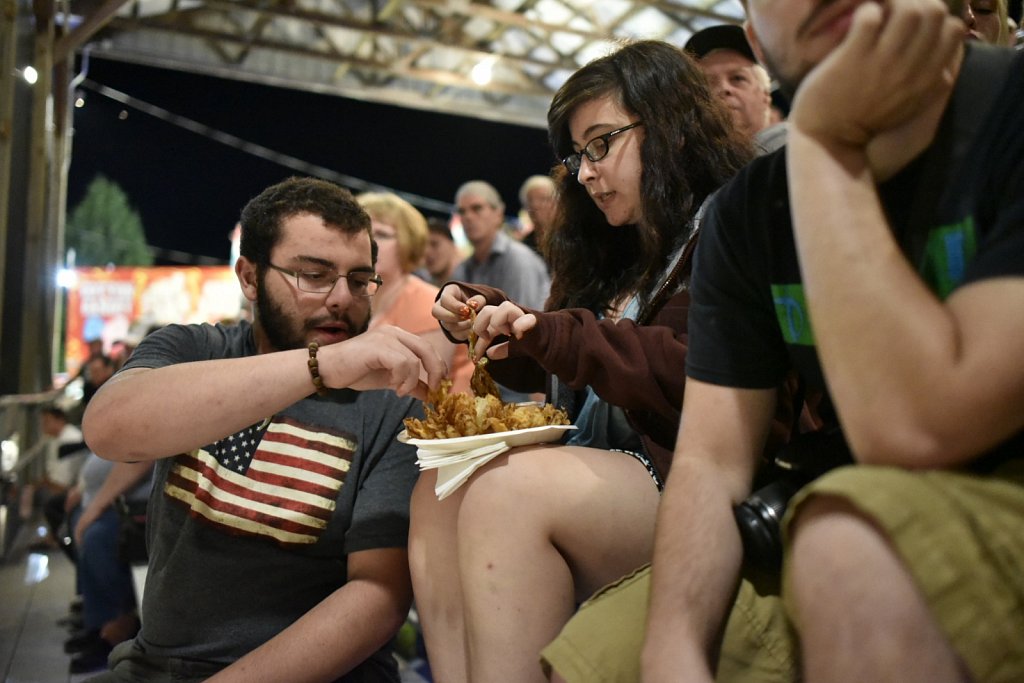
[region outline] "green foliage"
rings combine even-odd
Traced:
[[[79,266],[93,265],[104,266],[108,264],[132,266],[148,266],[153,264],[153,257],[147,245],[140,215],[130,204],[127,196],[120,186],[99,174],[90,184],[83,199],[70,213],[66,222],[66,249],[76,249],[75,263]]]

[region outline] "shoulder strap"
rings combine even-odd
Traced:
[[[674,264],[656,292],[642,308],[636,319],[638,325],[647,325],[662,306],[678,289],[677,285],[680,281],[684,283],[688,280],[692,270],[692,257],[697,245],[702,219],[713,196],[717,194],[717,190],[705,199],[694,216],[688,236]]]

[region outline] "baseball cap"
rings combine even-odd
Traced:
[[[744,31],[740,26],[729,24],[725,25],[718,25],[706,28],[693,34],[683,48],[690,52],[699,60],[714,50],[723,49],[732,50],[744,56],[754,63],[758,62],[746,38]]]

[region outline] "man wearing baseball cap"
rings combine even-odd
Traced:
[[[743,133],[751,137],[761,152],[767,153],[781,147],[785,141],[785,125],[773,123],[770,78],[766,70],[758,63],[741,27],[736,25],[716,25],[699,31],[691,36],[684,48],[698,60],[709,81],[713,92],[725,103],[737,128]]]

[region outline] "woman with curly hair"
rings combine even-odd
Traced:
[[[453,339],[467,339],[471,323],[479,337],[475,353],[488,355],[495,380],[521,391],[547,390],[550,399],[569,410],[578,428],[564,445],[516,448],[488,462],[448,498],[436,499],[434,472],[423,473],[414,492],[410,548],[416,600],[435,679],[446,681],[544,681],[538,655],[573,613],[576,605],[604,584],[650,560],[659,494],[670,465],[683,396],[688,279],[699,210],[704,200],[748,161],[752,153],[710,90],[699,67],[679,49],[659,41],[632,42],[576,71],[555,95],[548,114],[550,143],[561,164],[552,172],[558,187],[558,219],[542,245],[554,277],[545,312],[524,309],[493,288],[465,283],[447,284],[434,306],[434,315]],[[477,311],[474,324],[464,318],[471,306]]]

